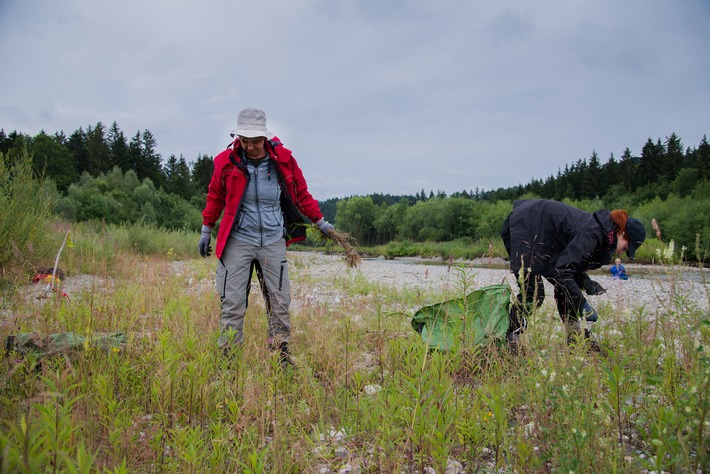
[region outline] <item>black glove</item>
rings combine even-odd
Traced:
[[[211,256],[212,247],[210,246],[211,238],[211,234],[212,228],[203,224],[200,239],[198,243],[198,250],[200,255],[204,258]]]
[[[581,314],[584,319],[588,322],[596,322],[598,319],[598,315],[596,311],[586,300],[581,309]]]
[[[584,284],[584,291],[589,295],[599,295],[606,292],[606,289],[596,282],[590,278],[587,278]]]

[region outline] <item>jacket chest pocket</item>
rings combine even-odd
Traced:
[[[230,169],[223,169],[221,176],[223,186],[228,190],[228,192],[235,189],[235,187],[240,188],[246,185],[246,177],[243,172],[234,167]]]
[[[283,178],[284,189],[286,189],[292,196],[296,196],[298,195],[297,190],[298,186],[296,181],[293,177],[293,175],[288,175]]]

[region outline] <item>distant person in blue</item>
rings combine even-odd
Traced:
[[[621,259],[617,258],[615,261],[615,265],[613,265],[610,269],[613,279],[628,280],[628,276],[626,272],[625,266],[621,264]]]

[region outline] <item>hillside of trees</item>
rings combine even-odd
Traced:
[[[710,145],[705,135],[697,147],[685,147],[674,132],[666,141],[647,139],[640,156],[634,156],[627,147],[618,161],[612,154],[604,164],[594,151],[588,159],[580,159],[545,179],[533,179],[528,184],[493,190],[474,190],[458,192],[448,196],[441,191],[427,193],[423,190],[413,196],[395,196],[378,194],[323,201],[321,205],[327,218],[334,218],[338,228],[351,234],[364,245],[382,244],[395,240],[448,242],[456,240],[473,241],[497,238],[500,226],[511,209],[513,200],[523,198],[542,198],[564,201],[591,212],[600,208],[625,209],[646,224],[649,237],[653,235],[650,223],[653,218],[661,225],[664,241],[674,240],[688,258],[705,258],[710,240]]]
[[[340,230],[351,233],[361,245],[379,245],[394,241],[433,242],[459,241],[470,242],[497,238],[500,225],[510,211],[514,199],[536,197],[566,201],[590,211],[603,207],[625,209],[648,224],[653,217],[662,225],[665,239],[687,248],[685,255],[703,257],[710,241],[710,145],[705,135],[698,145],[686,147],[673,132],[666,140],[648,138],[639,156],[634,156],[627,147],[618,159],[612,154],[604,163],[594,151],[588,159],[578,159],[544,179],[533,179],[529,183],[506,188],[465,190],[448,195],[444,191],[423,190],[413,195],[376,194],[328,199],[320,202],[323,213]],[[108,129],[100,122],[93,126],[80,128],[67,136],[62,131],[49,134],[42,132],[34,136],[0,130],[0,152],[8,167],[25,157],[31,161],[36,178],[44,183],[44,191],[52,195],[54,213],[70,221],[101,221],[109,223],[146,223],[169,229],[198,229],[201,222],[200,214],[211,174],[213,156],[201,155],[190,162],[183,156],[163,158],[156,151],[156,139],[149,130],[138,131],[129,140],[115,121]]]

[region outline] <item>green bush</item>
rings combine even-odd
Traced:
[[[53,232],[50,219],[53,195],[51,189],[42,186],[42,183],[33,178],[31,161],[26,153],[12,163],[0,153],[0,274],[5,278],[10,278],[14,275],[19,276],[22,272],[29,273],[37,266],[44,265],[51,266],[50,257],[59,247],[64,236],[61,232]]]
[[[488,239],[481,239],[474,241],[468,238],[462,238],[448,242],[428,242],[392,241],[385,245],[364,249],[365,252],[374,255],[382,255],[388,258],[408,257],[439,258],[446,260],[450,258],[471,260],[484,257],[499,257],[508,258],[500,237]]]
[[[383,255],[388,258],[416,256],[417,252],[413,243],[409,241],[392,241],[385,245]]]
[[[710,198],[696,194],[684,197],[679,197],[671,193],[665,201],[657,197],[639,207],[638,211],[632,214],[643,222],[646,227],[648,239],[653,240],[656,236],[651,227],[651,222],[654,217],[661,231],[661,239],[668,244],[672,239],[677,249],[685,248],[684,255],[687,260],[693,261],[707,257],[710,240]]]
[[[199,210],[190,202],[174,194],[167,193],[162,189],[157,189],[151,180],[147,178],[140,182],[134,171],[123,172],[116,166],[110,173],[96,177],[84,173],[79,181],[69,186],[66,196],[59,199],[55,208],[55,213],[65,219],[72,221],[100,221],[110,224],[132,224],[137,223],[150,224],[169,229],[196,229],[200,227],[202,219]]]

